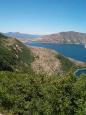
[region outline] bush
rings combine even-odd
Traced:
[[[0,72],[0,107],[3,108],[3,112],[5,110],[8,115],[10,114],[8,113],[19,115],[84,115],[86,112],[86,77],[83,77],[77,78],[74,76],[62,76],[64,77],[58,76],[53,76],[49,77],[44,75],[28,74],[22,74],[6,72]]]

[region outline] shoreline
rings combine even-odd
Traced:
[[[77,75],[77,72],[81,71],[86,70],[86,67],[83,68],[79,69],[81,68],[77,69],[76,70],[74,73],[74,75],[77,76],[76,73]],[[82,74],[83,74],[82,72],[79,76]]]

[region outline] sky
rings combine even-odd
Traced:
[[[86,33],[86,0],[0,0],[0,32],[17,32],[33,34],[47,34],[56,33],[64,31],[74,31]]]

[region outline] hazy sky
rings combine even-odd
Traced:
[[[86,0],[0,0],[0,31],[3,32],[17,32],[30,33],[41,34],[56,33],[62,31],[73,31],[86,32]]]

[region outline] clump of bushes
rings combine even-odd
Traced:
[[[2,113],[4,112],[9,115],[85,115],[86,111],[86,76],[82,76],[78,78],[77,78],[74,76],[48,76],[50,77],[43,75],[37,75],[33,73],[24,74],[20,74],[12,72],[0,72],[0,108]]]

